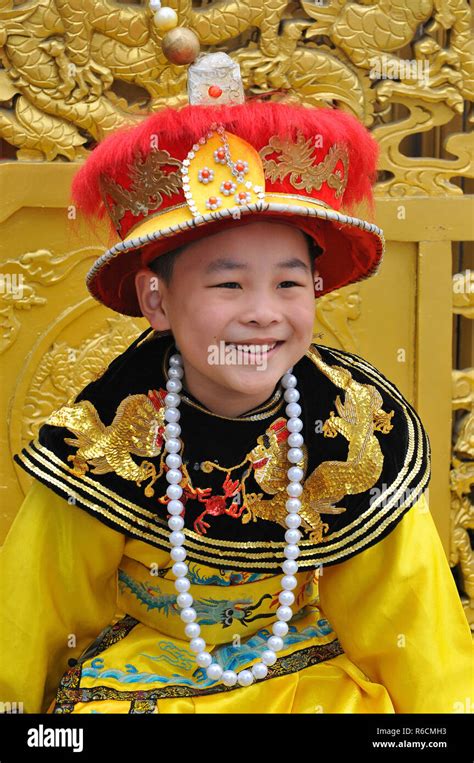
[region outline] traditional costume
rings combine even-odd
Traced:
[[[8,535],[2,555],[1,700],[24,701],[26,712],[96,713],[314,713],[464,712],[470,692],[471,637],[466,618],[427,502],[431,455],[428,438],[416,411],[386,377],[358,355],[313,343],[262,404],[236,418],[215,414],[183,386],[179,351],[172,334],[148,329],[96,379],[49,417],[36,438],[15,457],[16,463],[36,478]],[[140,315],[134,279],[137,270],[166,252],[227,227],[266,219],[298,226],[314,239],[318,273],[315,296],[374,275],[383,254],[383,235],[377,225],[346,213],[361,200],[370,202],[377,155],[377,144],[355,118],[340,112],[256,100],[242,103],[234,64],[219,54],[198,59],[192,73],[189,106],[156,112],[137,127],[112,135],[95,149],[73,182],[74,199],[86,214],[106,211],[121,238],[92,267],[86,283],[96,299],[122,314]],[[219,104],[202,105],[213,89]]]

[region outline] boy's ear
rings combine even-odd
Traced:
[[[166,330],[171,328],[167,317],[166,308],[163,302],[163,292],[160,288],[159,278],[150,268],[142,268],[136,273],[135,280],[135,286],[140,307],[142,314],[149,322],[154,329],[161,331]]]

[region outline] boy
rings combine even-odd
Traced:
[[[248,104],[161,111],[131,130],[110,137],[94,151],[74,181],[74,199],[86,213],[106,209],[122,239],[99,259],[88,275],[88,288],[99,301],[124,314],[145,316],[151,327],[75,398],[56,411],[15,461],[37,478],[10,531],[2,555],[1,700],[23,701],[27,712],[88,713],[261,713],[372,713],[465,712],[470,701],[471,634],[426,500],[430,469],[428,438],[414,409],[380,372],[358,356],[312,343],[314,297],[370,276],[380,264],[384,240],[377,226],[339,212],[340,205],[369,200],[377,154],[373,138],[348,114],[256,101]]]

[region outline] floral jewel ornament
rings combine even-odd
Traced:
[[[235,207],[265,199],[264,185],[265,181],[261,160],[258,154],[251,146],[245,145],[238,137],[226,132],[222,125],[213,122],[207,134],[198,140],[186,157],[181,171],[184,194],[193,216],[200,218],[206,210],[229,209],[240,217],[240,211]],[[239,151],[245,151],[246,159],[237,158],[234,162],[232,156],[240,156]]]

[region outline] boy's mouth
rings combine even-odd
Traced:
[[[279,340],[271,343],[263,343],[243,344],[231,342],[225,342],[226,346],[233,348],[240,352],[250,355],[261,355],[265,354],[268,355],[278,349],[279,346],[283,344],[283,341]]]

